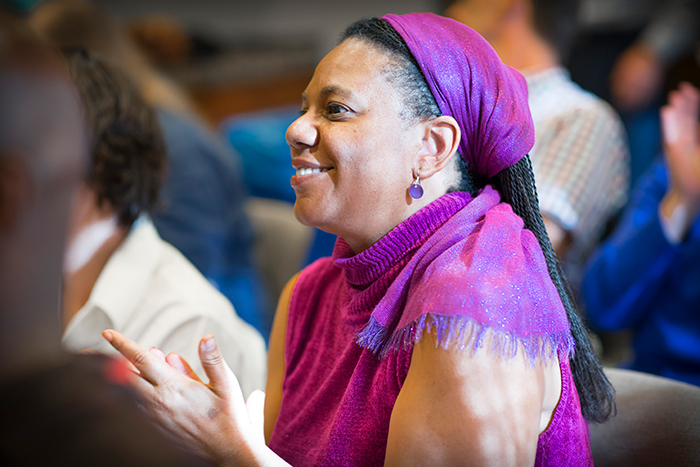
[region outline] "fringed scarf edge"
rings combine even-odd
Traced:
[[[432,313],[426,313],[407,325],[389,335],[388,329],[380,324],[374,317],[370,317],[369,323],[358,333],[356,341],[358,345],[371,351],[380,358],[384,358],[390,351],[409,350],[419,341],[425,332],[436,332],[437,346],[446,349],[466,350],[473,353],[484,347],[487,335],[492,332],[488,351],[501,358],[508,359],[514,358],[521,347],[533,367],[537,360],[550,361],[556,354],[561,358],[569,358],[573,355],[575,345],[573,337],[568,331],[549,335],[539,335],[517,336],[513,333],[482,324],[466,316],[443,316]]]

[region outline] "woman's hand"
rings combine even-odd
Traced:
[[[221,465],[262,465],[265,459],[281,461],[264,445],[263,420],[264,392],[258,390],[251,394],[246,405],[237,378],[224,361],[212,335],[205,336],[200,342],[199,353],[203,368],[210,381],[206,385],[190,371],[187,362],[172,353],[166,357],[154,348],[149,352],[116,331],[108,330],[103,333],[104,338],[135,366],[139,373],[133,375],[132,382],[145,401],[145,407],[159,425],[187,443],[197,452]]]

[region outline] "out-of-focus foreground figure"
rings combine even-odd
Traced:
[[[58,60],[39,44],[37,39],[21,28],[11,18],[2,16],[3,34],[0,38],[0,94],[0,225],[0,302],[3,306],[0,345],[3,357],[0,362],[3,372],[24,372],[62,358],[64,354],[59,351],[61,328],[59,309],[62,265],[70,203],[77,183],[83,173],[87,146],[87,136],[80,113],[76,94]]]
[[[0,465],[199,465],[198,461],[179,454],[148,422],[136,405],[137,398],[124,385],[129,371],[115,360],[95,355],[68,356],[61,348],[60,296],[61,274],[71,201],[84,171],[87,149],[87,136],[76,94],[60,61],[34,34],[0,10],[0,177],[0,363]]]
[[[562,63],[568,54],[573,38],[576,2],[569,0],[457,0],[448,8],[447,15],[475,29],[489,41],[504,62],[522,72],[528,81],[529,103],[535,127],[535,145],[530,153],[535,174],[541,211],[550,237],[558,257],[566,262],[566,270],[573,285],[579,283],[581,267],[585,259],[595,247],[609,218],[625,204],[628,179],[628,153],[620,119],[608,104],[574,84]]]

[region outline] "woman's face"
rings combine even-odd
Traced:
[[[296,217],[304,224],[317,227],[344,238],[356,253],[364,250],[413,213],[418,208],[408,195],[408,189],[413,180],[413,169],[417,167],[416,155],[422,145],[422,126],[402,119],[403,98],[390,82],[386,71],[390,63],[388,57],[372,45],[356,39],[349,39],[337,46],[320,63],[302,97],[302,115],[287,129],[286,138],[291,147],[292,165],[298,172],[290,179],[297,197],[294,209]]]

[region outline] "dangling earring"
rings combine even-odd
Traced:
[[[419,199],[423,196],[424,192],[423,188],[420,184],[420,180],[419,175],[420,169],[418,169],[415,180],[409,189],[409,195],[414,199]]]

